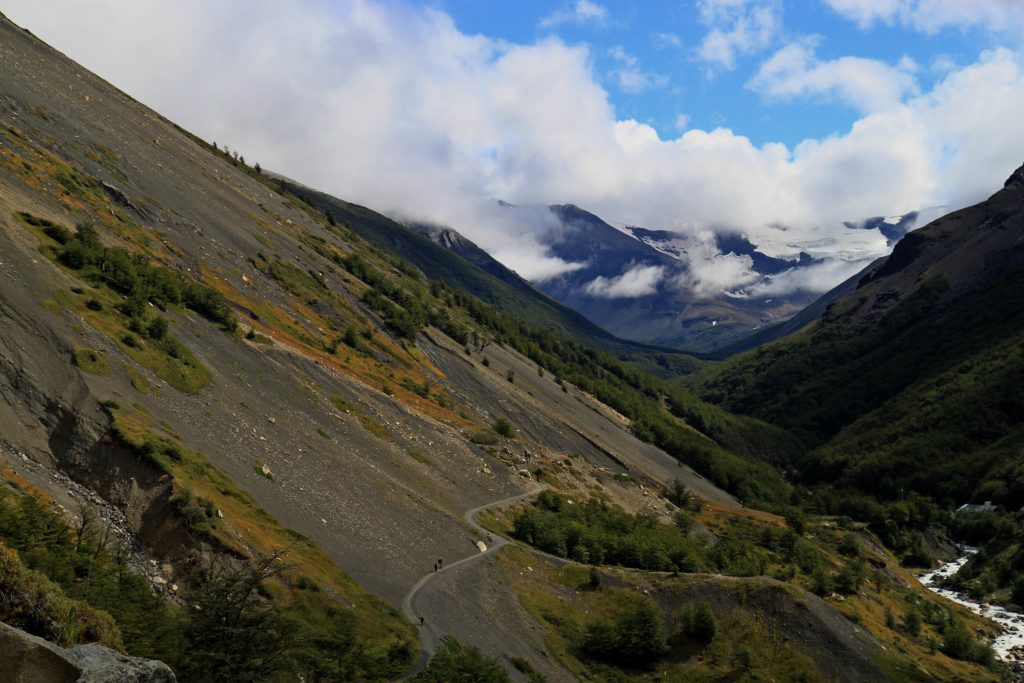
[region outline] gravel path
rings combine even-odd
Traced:
[[[499,535],[495,535],[477,523],[476,516],[485,510],[509,506],[536,495],[541,489],[501,500],[471,509],[462,516],[471,528],[491,541],[484,551],[468,556],[446,565],[438,571],[432,571],[424,575],[409,589],[402,602],[402,610],[405,617],[420,627],[421,651],[416,663],[403,678],[409,678],[423,671],[430,658],[436,652],[444,634],[439,633],[435,625],[427,620],[420,626],[420,612],[417,608],[417,598],[421,591],[436,577],[461,565],[478,560],[487,555],[492,554],[504,546],[514,542]]]

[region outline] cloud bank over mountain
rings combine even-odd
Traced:
[[[105,0],[95,2],[10,0],[2,8],[8,15],[141,100],[207,138],[239,150],[248,159],[345,198],[397,215],[453,226],[527,277],[544,278],[575,266],[546,255],[541,235],[558,227],[535,212],[536,222],[499,219],[495,198],[526,206],[572,202],[613,221],[688,234],[717,229],[743,233],[766,253],[791,257],[811,243],[849,260],[884,253],[883,236],[844,228],[843,221],[940,205],[955,208],[984,198],[1024,158],[1024,74],[1018,45],[991,49],[948,71],[933,88],[920,89],[910,60],[890,64],[857,56],[820,60],[813,38],[797,38],[768,57],[747,85],[767,100],[845,100],[863,114],[847,131],[790,145],[754,144],[739,131],[690,129],[667,139],[646,123],[618,116],[593,62],[595,46],[568,43],[549,32],[526,44],[461,33],[450,16],[435,9],[364,0],[282,3],[265,0],[184,0],[171,4]],[[927,13],[928,2],[827,0],[836,11],[865,26],[885,22],[919,23],[924,31],[959,17]],[[733,55],[775,28],[776,14],[757,13],[756,3],[728,2],[733,9],[716,9],[706,1],[709,27],[728,11],[744,17],[751,36],[701,45],[709,62],[728,68]],[[599,3],[581,2],[549,23],[610,21]],[[745,278],[742,262],[699,277],[697,285],[728,289]],[[608,296],[653,282],[655,273],[636,273],[627,281],[603,283]],[[994,0],[985,4],[987,21],[1005,24],[1018,16],[1014,9]],[[811,284],[827,289],[828,273],[821,271]],[[623,67],[636,67],[622,52]]]

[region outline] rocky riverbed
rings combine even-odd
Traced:
[[[1011,611],[1001,605],[976,601],[966,594],[941,587],[942,581],[958,572],[976,552],[975,548],[965,547],[963,556],[919,576],[921,583],[931,590],[987,618],[1003,627],[1003,633],[995,638],[992,645],[1000,660],[1013,664],[1019,681],[1024,667],[1024,613]]]

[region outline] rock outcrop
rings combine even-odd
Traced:
[[[65,649],[13,627],[0,623],[0,667],[5,683],[175,683],[176,679],[169,667],[161,662],[126,656],[103,646],[92,644]]]

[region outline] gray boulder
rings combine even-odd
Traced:
[[[109,648],[95,644],[83,645],[65,649],[13,627],[0,623],[0,670],[3,674],[3,683],[175,683],[175,677],[171,670],[162,662],[125,656]]]

